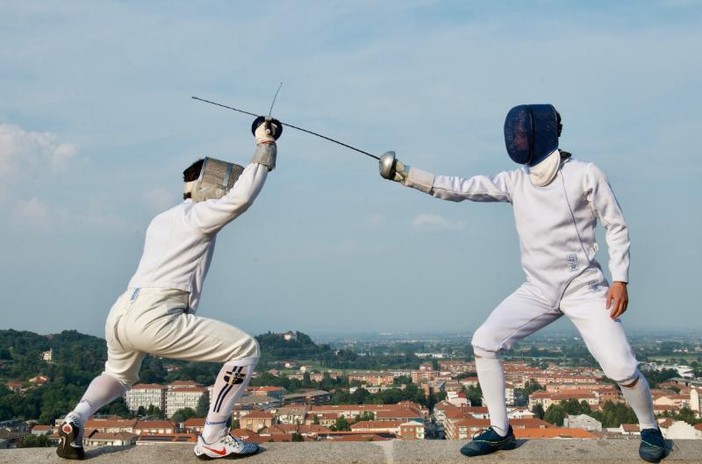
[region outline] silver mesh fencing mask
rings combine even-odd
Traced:
[[[200,175],[192,189],[191,194],[192,200],[196,202],[203,201],[210,199],[219,199],[227,193],[235,183],[244,169],[242,166],[232,163],[208,157],[205,157],[200,173]]]
[[[504,133],[506,148],[511,159],[517,163],[529,166],[534,166],[542,161],[558,147],[558,141],[562,127],[560,115],[551,104],[533,104],[531,105],[520,105],[511,109],[506,116],[504,127]]]

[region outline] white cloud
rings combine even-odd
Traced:
[[[77,148],[75,145],[63,143],[63,144],[58,145],[54,151],[52,158],[52,162],[53,166],[58,167],[62,167],[66,165],[77,153]]]
[[[10,223],[14,228],[19,229],[39,230],[40,231],[47,230],[52,224],[52,217],[50,207],[40,199],[35,197],[28,200],[23,200],[19,201],[13,210],[10,217]]]
[[[459,230],[465,227],[463,222],[453,222],[439,215],[433,214],[423,213],[414,218],[411,224],[413,229],[426,230]]]
[[[77,147],[72,144],[58,142],[55,134],[48,132],[40,132],[26,131],[19,126],[11,124],[0,124],[0,180],[12,183],[35,180],[46,171],[46,165],[56,170],[65,167],[77,154]]]

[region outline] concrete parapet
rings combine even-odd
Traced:
[[[436,440],[333,443],[329,442],[303,443],[264,443],[265,452],[237,462],[248,464],[460,464],[510,463],[531,464],[616,464],[643,463],[638,456],[638,440],[594,440],[552,439],[548,440],[519,440],[516,450],[500,452],[480,458],[465,458],[458,452],[464,441],[434,441]],[[157,444],[122,448],[109,447],[87,450],[87,462],[97,464],[130,464],[191,463],[202,462],[193,455],[192,444]],[[0,449],[0,464],[68,463],[56,456],[54,448]],[[683,463],[702,463],[702,440],[676,440],[671,454],[662,464]]]

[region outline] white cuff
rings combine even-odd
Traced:
[[[409,171],[409,174],[405,180],[404,179],[403,185],[419,190],[426,193],[430,193],[431,189],[432,189],[435,176],[434,174],[411,167]]]
[[[275,143],[260,143],[256,145],[255,152],[251,161],[265,166],[271,171],[275,168],[276,164],[277,147]]]

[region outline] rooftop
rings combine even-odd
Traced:
[[[470,462],[474,464],[496,463],[505,464],[517,463],[524,464],[616,464],[643,463],[638,456],[638,440],[518,440],[518,449],[500,452],[480,458],[467,458],[460,455],[459,449],[465,441],[450,441],[434,440],[337,443],[324,442],[314,443],[264,443],[265,452],[240,461],[247,464],[331,464],[466,464]],[[108,447],[88,450],[86,458],[90,464],[149,464],[178,462],[191,463],[199,462],[192,453],[192,444],[172,445],[155,444],[123,448]],[[56,456],[53,448],[0,449],[0,464],[34,464],[40,462],[56,463],[60,462],[67,463]],[[671,454],[662,464],[683,463],[702,463],[702,440],[676,440]]]

